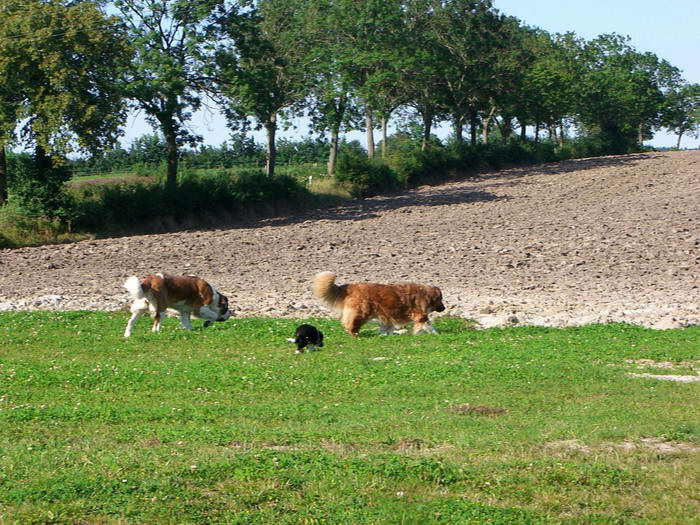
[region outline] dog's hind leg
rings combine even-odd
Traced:
[[[133,329],[138,319],[142,316],[147,312],[149,308],[148,303],[144,300],[138,300],[133,303],[131,307],[131,311],[132,315],[128,322],[124,333],[124,337],[130,337]]]
[[[354,310],[350,308],[345,308],[342,315],[341,322],[347,333],[355,337],[358,335],[360,328],[365,320],[358,316]]]
[[[134,326],[138,320],[144,313],[142,310],[137,310],[132,312],[132,316],[129,320],[124,333],[124,337],[130,337]]]

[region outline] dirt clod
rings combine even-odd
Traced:
[[[461,404],[450,407],[450,411],[460,414],[479,415],[498,415],[503,414],[507,412],[507,410],[503,408],[492,407],[479,405],[473,405],[467,403]]]

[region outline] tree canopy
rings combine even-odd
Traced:
[[[632,150],[659,128],[670,129],[680,137],[698,133],[698,87],[684,81],[679,70],[653,53],[637,51],[626,37],[610,33],[588,41],[573,34],[550,34],[499,11],[490,0],[161,0],[115,0],[108,2],[57,0],[0,0],[0,198],[1,202],[7,195],[2,155],[5,146],[21,140],[52,156],[103,149],[116,142],[127,105],[143,113],[164,140],[168,184],[175,185],[182,146],[198,142],[187,123],[206,97],[218,104],[235,133],[253,127],[267,130],[267,174],[274,175],[278,128],[296,117],[308,118],[314,132],[329,138],[328,172],[333,173],[340,133],[349,130],[367,131],[367,155],[374,153],[376,119],[382,127],[382,148],[387,148],[386,123],[400,109],[418,124],[423,148],[430,144],[432,128],[441,121],[452,124],[454,141],[461,145],[467,129],[470,143],[510,140],[518,128],[523,139],[531,129],[537,142],[543,129],[561,146],[567,133],[602,137],[610,152]]]
[[[37,149],[39,155],[63,155],[77,149],[94,152],[112,145],[118,136],[127,111],[119,87],[119,77],[132,57],[120,21],[115,17],[106,15],[96,4],[89,2],[70,3],[57,0],[3,0],[0,4],[0,76],[2,83],[0,90],[0,144],[3,154],[6,145],[18,139]],[[4,156],[0,160],[0,201],[6,198]]]

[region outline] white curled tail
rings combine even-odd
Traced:
[[[137,276],[131,276],[125,281],[123,286],[130,294],[135,300],[139,299],[143,299],[145,297],[143,291],[140,280]]]

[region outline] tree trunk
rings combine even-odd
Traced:
[[[472,146],[476,145],[477,141],[478,125],[477,114],[475,111],[470,113],[470,141]]]
[[[676,149],[680,150],[681,144],[681,140],[683,133],[684,132],[680,132],[678,135],[678,137]]]
[[[638,143],[640,146],[642,145],[644,140],[643,133],[643,123],[640,123],[638,127]]]
[[[270,179],[274,177],[276,161],[276,134],[277,128],[276,117],[276,113],[275,113],[269,117],[269,118],[265,125],[267,133],[267,149],[266,172],[266,176]]]
[[[431,132],[433,116],[432,112],[428,110],[422,111],[423,129],[423,134],[421,146],[422,151],[426,149],[428,145]]]
[[[329,159],[328,160],[327,173],[329,176],[333,176],[337,157],[339,137],[339,125],[334,125],[331,130],[330,143]]]
[[[539,142],[540,125],[539,122],[535,124],[535,131],[534,140],[536,144]]]
[[[459,116],[454,119],[454,128],[455,140],[458,146],[462,146],[464,141],[463,134],[464,120],[464,116]]]
[[[489,140],[490,123],[494,114],[496,110],[496,106],[492,106],[487,116],[483,118],[482,124],[483,128],[482,133],[482,140],[484,144],[488,144]]]
[[[166,186],[175,187],[177,183],[178,159],[179,155],[176,134],[173,130],[168,130],[164,135],[166,146],[167,165],[166,178]]]
[[[367,151],[368,157],[370,158],[374,157],[375,153],[374,128],[374,124],[373,115],[371,111],[367,109],[366,116],[366,129]]]
[[[51,157],[46,154],[46,151],[42,145],[36,144],[34,150],[34,167],[37,173],[41,173],[43,178],[45,175],[52,167],[52,162]]]
[[[381,122],[381,134],[382,134],[381,153],[383,159],[386,155],[388,147],[387,148],[388,132],[388,121],[389,121],[388,117],[382,117]]]
[[[8,197],[7,174],[7,166],[5,145],[1,143],[0,148],[0,205],[2,205],[6,202]]]
[[[527,137],[526,130],[526,124],[521,121],[519,122],[520,126],[520,138],[523,142],[526,141]]]
[[[565,135],[564,123],[560,121],[559,130],[560,132],[558,136],[558,144],[561,149],[564,145]]]
[[[501,141],[505,143],[508,141],[513,131],[512,124],[512,118],[506,115],[502,117],[499,127],[501,131]]]

